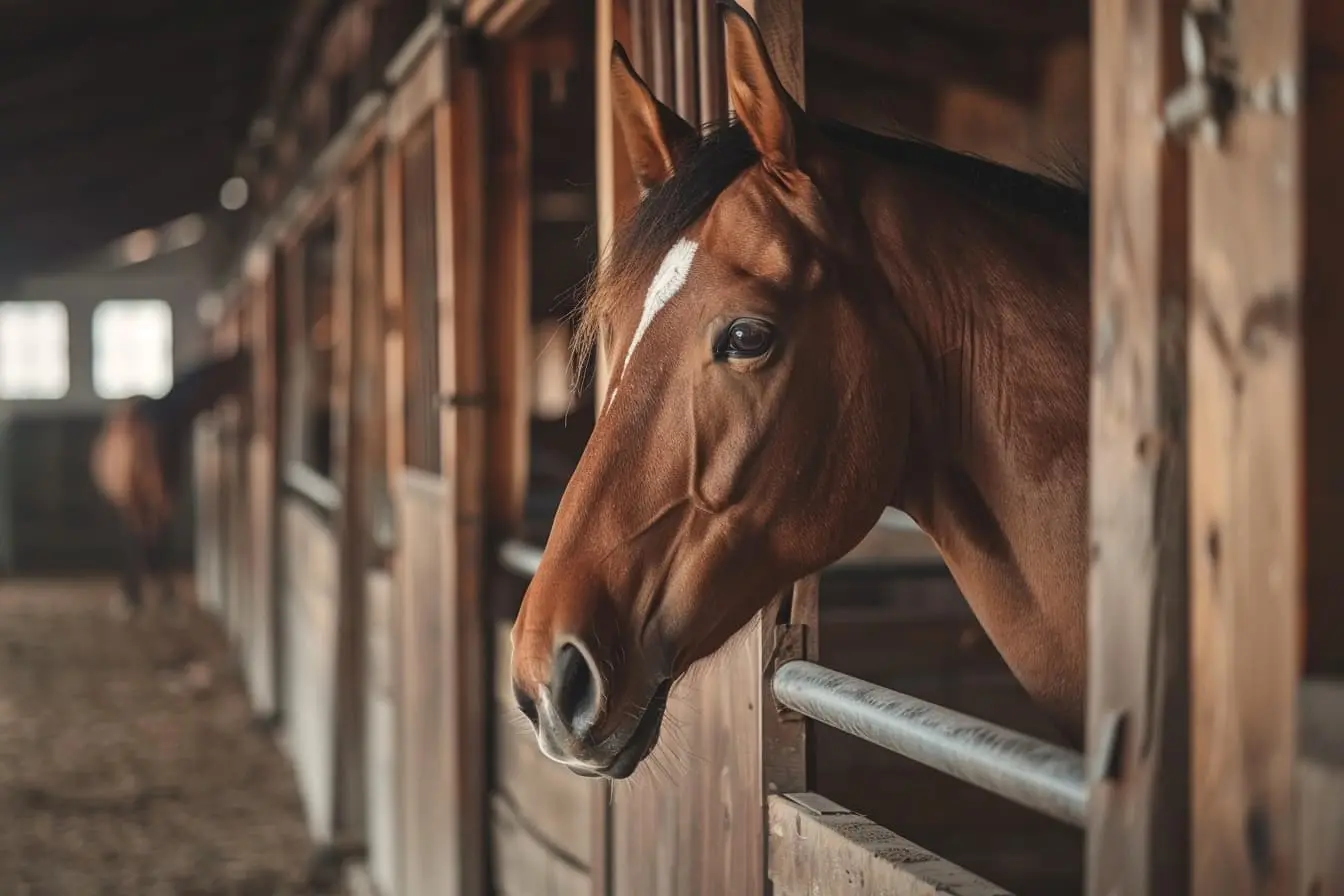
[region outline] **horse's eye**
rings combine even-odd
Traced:
[[[774,340],[774,331],[770,324],[760,320],[748,318],[742,318],[734,321],[723,331],[715,348],[716,355],[722,359],[749,359],[763,356],[771,347]]]

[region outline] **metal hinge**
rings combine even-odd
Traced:
[[[1282,71],[1253,85],[1245,85],[1239,81],[1238,65],[1231,38],[1231,14],[1225,4],[1213,10],[1185,10],[1182,23],[1181,46],[1187,82],[1167,97],[1162,109],[1162,130],[1165,135],[1183,139],[1195,137],[1212,146],[1222,146],[1227,124],[1236,113],[1244,110],[1271,114],[1292,115],[1299,107],[1299,79],[1294,71]]]

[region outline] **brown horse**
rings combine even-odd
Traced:
[[[123,579],[124,597],[133,610],[141,605],[141,581],[145,572],[161,575],[166,598],[173,595],[167,568],[171,537],[170,524],[175,508],[194,419],[225,396],[238,393],[248,385],[251,369],[251,353],[246,348],[228,356],[213,359],[181,375],[167,394],[157,398],[138,396],[113,407],[93,445],[90,464],[94,483],[120,516],[126,555]]]
[[[933,539],[973,610],[1019,680],[1076,741],[1083,730],[1086,660],[1089,203],[1082,190],[915,141],[883,137],[808,118],[784,90],[749,14],[725,2],[727,83],[737,121],[700,134],[654,98],[616,45],[612,65],[615,110],[644,198],[617,235],[583,307],[583,331],[606,344],[615,360],[606,406],[561,501],[546,551],[513,627],[515,695],[545,754],[583,775],[630,775],[656,744],[670,684],[719,647],[792,582],[832,564],[858,543],[888,505],[906,510]]]

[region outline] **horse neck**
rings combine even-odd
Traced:
[[[918,350],[909,374],[895,388],[914,388],[911,451],[894,504],[909,512],[934,539],[978,618],[1019,679],[1073,737],[1080,736],[1085,693],[1088,382],[1088,244],[1085,237],[1028,214],[989,205],[965,188],[916,173],[887,170],[873,175],[861,194],[881,267]]]

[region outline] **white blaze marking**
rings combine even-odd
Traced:
[[[681,289],[685,283],[699,244],[693,241],[682,238],[667,253],[652,281],[645,298],[641,317],[624,360],[622,371],[627,367],[634,352],[655,317]]]

